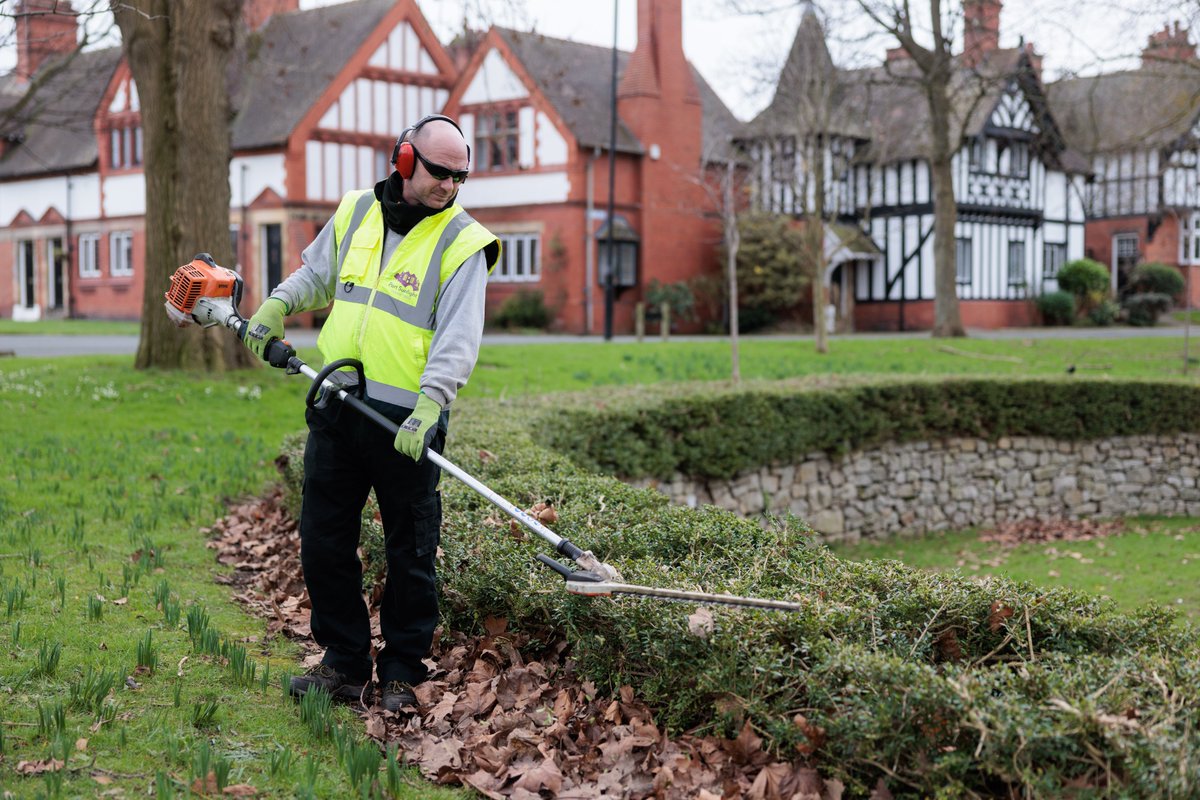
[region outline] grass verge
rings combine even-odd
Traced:
[[[10,319],[0,319],[0,335],[138,335],[140,331],[140,321],[97,320],[41,320],[34,322],[16,322]]]

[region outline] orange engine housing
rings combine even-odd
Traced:
[[[168,290],[165,294],[167,303],[183,314],[192,314],[197,301],[202,297],[213,299],[228,297],[238,300],[239,279],[237,274],[226,268],[214,265],[197,258],[188,264],[180,266],[172,276]]]

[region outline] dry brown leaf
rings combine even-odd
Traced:
[[[781,787],[791,777],[792,769],[790,765],[782,763],[775,763],[764,766],[755,778],[747,796],[750,800],[784,800],[781,793]]]
[[[1001,601],[997,600],[991,604],[988,620],[989,629],[993,632],[998,632],[1003,625],[1005,620],[1013,616],[1015,612]]]
[[[226,786],[222,792],[222,794],[230,796],[247,797],[257,796],[258,792],[256,788],[248,784],[233,784],[235,785]]]
[[[56,772],[62,769],[64,765],[63,761],[51,758],[52,759],[31,761],[25,760],[20,760],[16,767],[16,773],[23,775],[34,775],[43,774],[49,772]]]

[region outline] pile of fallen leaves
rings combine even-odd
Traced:
[[[735,739],[685,734],[669,735],[627,685],[614,697],[604,697],[575,671],[568,642],[540,631],[535,649],[529,634],[509,631],[505,619],[489,618],[482,637],[438,630],[429,661],[430,678],[416,688],[419,707],[414,713],[392,714],[377,704],[358,706],[369,736],[383,743],[398,742],[402,757],[436,783],[468,786],[492,798],[590,798],[600,796],[714,799],[740,797],[762,800],[839,800],[845,790],[840,780],[823,778],[802,760],[782,763],[763,749],[763,743],[748,721]],[[268,619],[269,630],[294,637],[306,645],[305,667],[319,662],[321,652],[309,638],[308,599],[301,576],[297,523],[282,509],[280,492],[239,504],[209,530],[218,561],[236,570],[229,582],[239,588],[237,598]],[[376,645],[380,646],[377,596],[369,599]],[[870,797],[880,800],[892,797],[882,780]],[[799,714],[793,724],[809,724]]]
[[[1046,519],[1029,518],[1002,523],[994,528],[983,531],[979,534],[980,541],[993,542],[1008,547],[1026,543],[1035,543],[1065,541],[1085,541],[1113,536],[1124,532],[1125,524],[1123,520],[1102,521],[1087,519],[1072,519],[1052,518]]]

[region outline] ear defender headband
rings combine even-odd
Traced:
[[[430,122],[438,120],[448,122],[463,136],[462,130],[456,121],[447,116],[439,114],[432,114],[424,117],[401,133],[396,142],[392,156],[392,163],[402,179],[408,180],[413,176],[417,159],[417,154],[411,142],[422,127]],[[470,146],[467,142],[468,165],[470,162]]]

